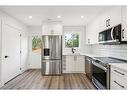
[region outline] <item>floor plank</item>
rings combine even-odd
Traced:
[[[39,70],[27,70],[27,71],[13,79],[7,83],[1,88],[0,89],[96,89],[86,76],[85,74],[63,74],[60,76],[43,76],[41,75],[41,71]]]

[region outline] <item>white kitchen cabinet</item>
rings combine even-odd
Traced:
[[[65,68],[66,70],[64,71],[69,72],[74,72],[75,70],[75,66],[74,57],[72,56],[66,56],[66,60],[65,58],[66,61],[65,65],[66,63]]]
[[[116,66],[111,66],[111,70],[110,79],[110,89],[127,89],[127,71],[125,68],[125,70],[121,68],[119,67],[121,66],[115,67]],[[126,63],[125,62],[125,64],[126,64]],[[124,64],[124,66],[125,66],[125,65]],[[126,67],[127,67],[127,66],[126,65]]]
[[[1,16],[0,16],[0,69],[2,69],[2,64],[1,63],[2,63],[2,58],[1,57],[2,57],[2,48],[1,47],[2,47],[2,36],[1,35],[2,34],[2,31],[1,30],[2,30],[2,27],[1,27],[2,25],[1,24],[2,24]],[[0,80],[1,80],[1,75],[2,73],[1,70],[0,70]],[[0,81],[0,87],[2,87],[2,82]],[[1,15],[1,14],[0,14]]]
[[[94,21],[89,23],[86,27],[86,44],[96,44],[98,42],[98,38],[99,26],[99,20],[98,19],[94,20]]]
[[[63,27],[62,28],[62,23],[59,21],[45,21],[47,22],[43,22],[42,27],[42,35],[62,35]]]
[[[121,7],[114,7],[110,9],[109,8],[107,18],[111,19],[110,20],[110,27],[115,26],[121,23]]]
[[[84,67],[85,69],[85,57],[83,56],[79,56],[75,55],[77,56],[73,55],[75,56],[71,55],[66,55],[66,57],[63,57],[66,59],[62,59],[65,61],[62,61],[66,63],[62,63],[64,67],[64,69],[63,73],[84,73],[85,71]]]
[[[77,58],[75,59],[78,59],[73,61],[77,61],[75,63],[75,69],[76,67],[75,71],[78,72],[84,72],[85,70],[85,57],[83,56],[76,56]]]
[[[122,8],[122,31],[123,29],[122,34],[122,41],[127,41],[127,7],[125,6],[123,7]]]
[[[117,25],[121,23],[121,7],[111,7],[104,9],[104,12],[103,13],[99,15],[98,19],[100,23],[99,26],[99,31],[102,31],[109,28]]]
[[[101,12],[94,18],[96,19],[90,20],[92,21],[88,23],[86,27],[86,44],[97,44],[98,42],[98,36],[99,32],[103,31],[104,30],[112,27],[121,23],[122,22],[121,19],[121,7],[110,7],[102,10],[104,11],[102,12]],[[127,17],[127,16],[125,17],[126,19]],[[108,22],[110,23],[107,23]]]

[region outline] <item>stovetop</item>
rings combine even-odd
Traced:
[[[98,62],[102,62],[103,64],[114,63],[127,63],[127,60],[124,60],[111,57],[94,57],[95,61]]]

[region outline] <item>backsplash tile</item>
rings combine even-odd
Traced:
[[[91,53],[95,54],[99,54],[99,55],[113,57],[127,60],[127,45],[92,45],[91,48]]]

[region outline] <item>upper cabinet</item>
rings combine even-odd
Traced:
[[[104,8],[102,12],[101,12],[92,20],[88,24],[86,27],[86,36],[87,34],[86,39],[86,44],[97,44],[98,42],[98,36],[99,32],[100,32],[111,27],[119,24],[122,23],[122,13],[121,15],[122,11],[122,7],[106,7],[108,8]],[[127,11],[125,17],[127,20]],[[125,8],[124,11],[126,11]]]
[[[62,22],[58,21],[45,21],[44,23],[43,21],[42,28],[42,35],[62,35],[62,30],[63,32],[62,26]]]
[[[117,25],[121,23],[121,7],[108,7],[110,8],[103,9],[103,13],[100,14],[98,18],[99,22],[100,22],[99,25],[99,30],[102,31],[111,27]]]
[[[98,19],[94,20],[94,21],[89,23],[86,27],[86,44],[93,44],[97,43],[98,39],[98,37],[97,36],[99,35],[97,35],[99,30],[99,20]]]
[[[125,7],[122,7],[122,39],[123,41],[127,41],[127,7],[123,6]]]

